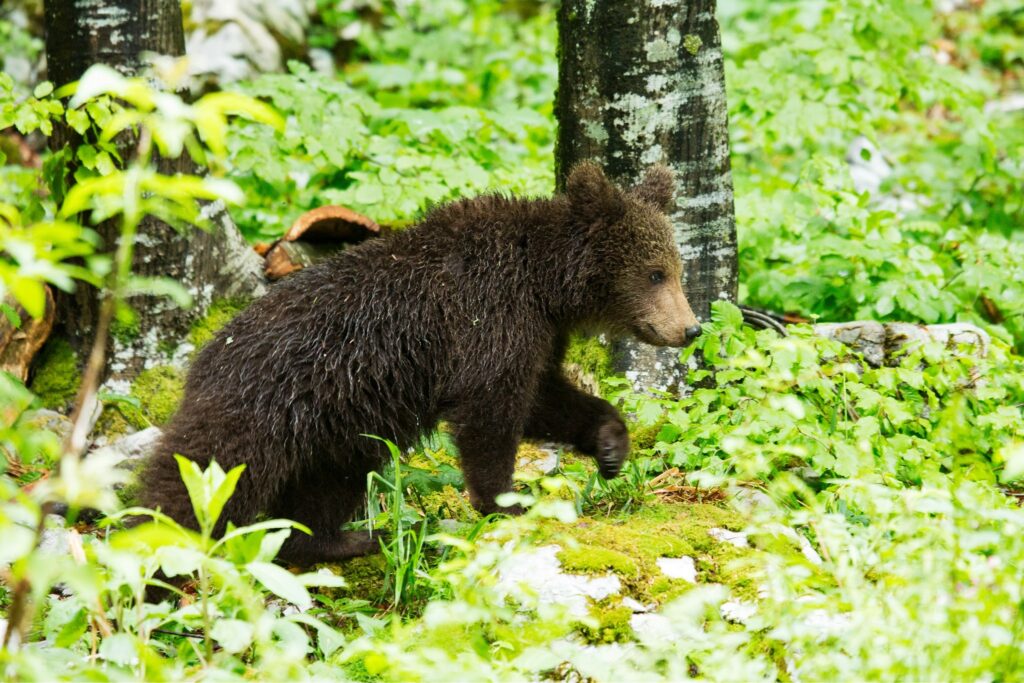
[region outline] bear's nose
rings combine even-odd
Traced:
[[[687,340],[693,340],[701,334],[702,329],[700,325],[696,325],[686,328],[685,333]]]

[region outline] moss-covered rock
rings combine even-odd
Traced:
[[[157,425],[165,424],[177,409],[184,392],[185,378],[183,371],[169,366],[158,366],[141,372],[132,384],[132,395],[139,399],[141,406],[141,412],[150,423]]]
[[[608,348],[595,337],[580,335],[574,335],[570,340],[564,360],[564,370],[569,379],[588,392],[596,395],[600,394],[601,384],[602,379],[612,374],[612,357]]]
[[[630,433],[631,441],[631,450],[634,452],[644,452],[654,448],[659,441],[658,437],[665,424],[665,421],[659,421],[650,425],[643,425],[636,423],[631,425]]]
[[[154,425],[161,426],[169,420],[179,405],[184,392],[185,375],[183,371],[171,366],[159,366],[142,371],[130,385],[129,396],[138,404],[128,401],[109,402],[104,408],[94,430],[96,433],[108,436],[117,436]]]
[[[564,360],[579,367],[582,371],[600,379],[612,373],[612,356],[608,348],[596,337],[577,334],[570,339]]]
[[[64,339],[56,337],[46,343],[35,362],[35,369],[29,387],[45,407],[54,410],[65,410],[75,399],[81,383],[81,374],[77,356],[69,343]]]
[[[189,341],[197,351],[214,338],[217,332],[229,322],[249,304],[248,299],[223,299],[214,301],[209,307],[205,316],[192,325],[189,336]]]

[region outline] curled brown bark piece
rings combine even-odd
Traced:
[[[283,237],[270,245],[258,245],[257,250],[265,259],[265,273],[270,280],[279,279],[337,251],[347,244],[355,244],[380,234],[381,228],[375,221],[346,207],[334,205],[328,205],[311,210],[298,217]]]

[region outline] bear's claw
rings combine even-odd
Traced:
[[[600,474],[606,479],[611,479],[619,474],[623,462],[629,453],[630,445],[629,433],[620,418],[605,420],[598,429],[597,436],[597,450],[595,458],[598,464]]]

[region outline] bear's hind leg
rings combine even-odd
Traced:
[[[473,415],[453,417],[452,422],[455,429],[455,439],[471,504],[482,514],[501,512],[508,514],[522,514],[521,506],[501,507],[495,501],[495,496],[512,491],[512,478],[514,470],[516,453],[522,432],[521,421],[517,421],[513,415],[494,414],[489,412],[486,416],[474,410]],[[489,409],[493,404],[483,402]]]
[[[306,526],[313,532],[312,536],[294,528],[279,553],[279,558],[303,566],[324,562],[333,562],[374,553],[380,550],[378,537],[362,531],[343,531],[339,528],[351,519],[366,499],[366,474],[357,468],[347,473],[335,466],[326,466],[314,470],[293,480],[286,489],[274,513],[276,517],[293,520]]]

